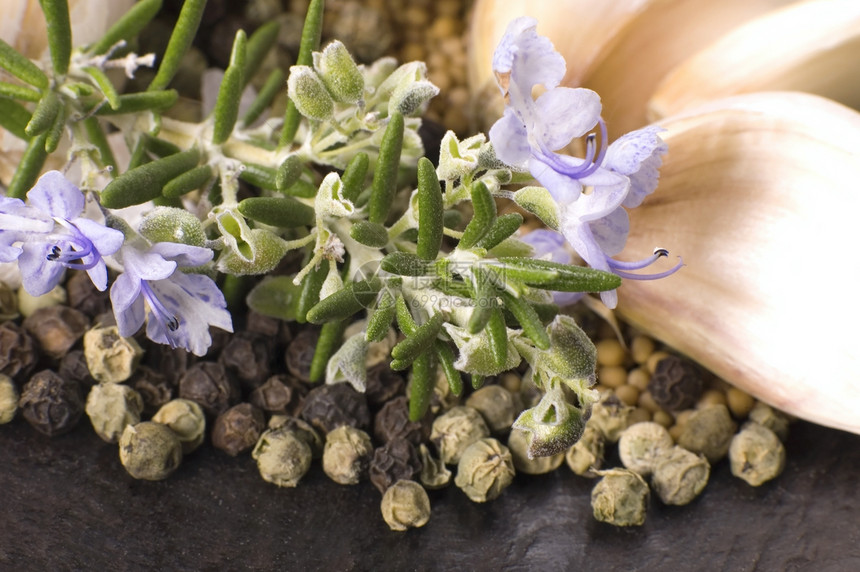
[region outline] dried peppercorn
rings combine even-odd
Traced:
[[[417,446],[423,441],[429,438],[432,417],[429,413],[420,421],[410,421],[408,400],[406,396],[400,396],[387,402],[377,414],[374,419],[374,435],[381,443],[386,443],[395,438],[405,438]]]
[[[239,400],[240,392],[238,383],[226,370],[222,364],[205,361],[197,363],[190,367],[180,379],[179,384],[179,397],[199,403],[207,415],[216,416],[227,409]]]
[[[48,436],[55,436],[72,430],[79,420],[84,410],[84,404],[79,384],[73,381],[65,380],[52,370],[42,370],[32,376],[22,389],[19,405],[23,416],[36,430]]]
[[[91,388],[87,397],[85,410],[97,435],[105,441],[111,443],[116,443],[119,439],[127,425],[133,425],[139,423],[143,407],[143,401],[139,393],[127,385],[121,384],[96,384]]]
[[[19,315],[17,298],[15,290],[10,287],[0,279],[0,322],[17,318]]]
[[[654,400],[660,407],[669,411],[678,411],[692,407],[700,397],[704,387],[704,382],[701,372],[691,361],[672,355],[667,355],[658,361],[650,381],[649,390]]]
[[[384,519],[391,530],[400,531],[424,526],[429,520],[431,511],[429,497],[425,489],[419,484],[410,480],[400,480],[395,483],[384,492],[381,504],[381,511]]]
[[[748,422],[732,440],[729,451],[729,456],[732,474],[742,479],[752,486],[758,486],[778,476],[784,469],[786,458],[785,448],[774,431],[756,422]]]
[[[135,371],[128,384],[133,387],[141,396],[144,402],[144,409],[149,415],[153,414],[162,406],[174,398],[178,387],[167,379],[166,374],[146,366],[140,365]]]
[[[70,307],[58,305],[39,309],[23,321],[22,325],[33,337],[38,343],[43,353],[53,359],[59,359],[68,352],[83,335],[89,326],[89,320],[85,314]]]
[[[340,383],[332,385],[325,385],[312,389],[305,398],[300,416],[313,426],[326,434],[340,425],[348,425],[365,430],[369,428],[370,422],[370,413],[364,395],[356,391],[348,383]]]
[[[271,374],[271,348],[268,342],[259,335],[247,332],[239,332],[233,336],[220,353],[218,360],[240,383],[244,387],[251,390],[261,385]]]
[[[757,402],[749,413],[749,420],[759,424],[769,429],[775,433],[780,440],[784,442],[788,438],[789,426],[789,418],[783,413],[762,402]]]
[[[90,373],[86,361],[83,350],[71,350],[61,358],[58,368],[58,373],[63,378],[76,381],[84,387],[89,387],[97,383]]]
[[[77,271],[72,273],[70,277],[66,282],[67,297],[69,306],[83,313],[90,318],[94,318],[111,310],[111,305],[109,295],[107,291],[99,291],[85,272]]]
[[[731,417],[728,408],[724,405],[718,404],[708,406],[694,411],[683,425],[677,441],[679,445],[696,454],[703,454],[713,464],[727,455],[729,446],[737,428]]]
[[[246,324],[246,331],[252,334],[256,334],[268,342],[270,350],[274,352],[278,347],[284,348],[289,344],[292,339],[292,335],[286,322],[277,318],[264,315],[252,310],[248,312]]]
[[[261,410],[249,403],[241,403],[226,410],[217,417],[214,423],[212,433],[212,444],[232,456],[236,456],[253,448],[259,439],[266,426],[265,418]]]
[[[394,439],[385,445],[374,450],[369,469],[370,480],[382,494],[393,484],[400,480],[413,480],[419,474],[422,467],[420,456],[413,444],[404,439]]]
[[[611,392],[602,396],[599,401],[592,406],[592,413],[587,423],[598,429],[602,434],[606,442],[612,443],[616,443],[625,429],[630,425],[630,417],[635,408],[626,405]]]
[[[490,431],[494,433],[505,433],[510,430],[514,421],[522,410],[522,403],[518,395],[515,395],[500,385],[487,385],[472,393],[466,401],[465,405],[476,409],[483,417]]]
[[[39,358],[34,340],[22,327],[10,321],[0,324],[0,373],[7,375],[19,383],[26,379],[33,370]]]
[[[119,383],[128,380],[136,368],[143,354],[143,348],[132,338],[125,338],[120,335],[116,326],[101,327],[97,326],[84,333],[84,351],[88,367],[93,377],[100,383]]]
[[[17,389],[14,383],[10,377],[0,373],[0,424],[4,424],[10,422],[14,418],[17,411],[19,397]]]
[[[292,431],[309,446],[314,459],[321,458],[323,453],[325,441],[322,435],[312,426],[301,418],[287,415],[273,415],[269,421],[268,428],[273,429],[285,428]]]
[[[434,420],[430,437],[440,454],[442,461],[447,464],[457,464],[463,452],[473,443],[490,435],[490,431],[480,414],[472,408],[463,406],[456,406]]]
[[[641,526],[645,522],[647,506],[650,492],[647,484],[639,474],[626,469],[611,469],[599,472],[603,478],[595,485],[591,495],[591,503],[594,517],[598,520],[616,526]]]
[[[326,437],[326,441],[322,459],[323,471],[335,482],[346,485],[357,484],[367,472],[374,449],[368,434],[358,429],[344,425],[330,432]]]
[[[386,361],[368,369],[367,376],[365,395],[369,405],[374,408],[380,407],[396,396],[404,393],[405,387],[405,380],[401,374],[392,370]]]
[[[249,397],[251,403],[266,412],[273,413],[295,415],[300,411],[303,401],[308,391],[307,387],[288,375],[279,374],[269,377],[263,384],[252,391]]]
[[[182,458],[182,446],[176,434],[164,424],[149,421],[127,426],[120,437],[119,446],[119,454],[121,463],[129,474],[136,479],[151,480],[161,480],[166,478],[178,468]]]
[[[710,466],[706,458],[689,451],[679,446],[675,446],[660,453],[655,463],[651,482],[654,490],[665,504],[676,505],[686,505],[702,492],[708,481],[710,473]]]
[[[310,382],[310,368],[313,357],[315,353],[319,332],[317,328],[305,328],[291,341],[285,353],[285,359],[288,370],[293,376],[306,383]]]
[[[419,453],[422,463],[422,468],[420,472],[420,480],[423,486],[430,489],[438,489],[446,486],[451,482],[452,473],[446,466],[441,459],[433,456],[427,446],[422,443],[419,446]]]
[[[474,502],[485,502],[496,499],[512,482],[516,472],[510,450],[494,438],[485,438],[474,442],[464,451],[459,460],[455,484]]]
[[[577,475],[589,477],[597,477],[596,471],[600,469],[604,460],[605,444],[605,439],[602,433],[595,425],[587,423],[582,438],[567,451],[565,458],[568,467]]]
[[[165,425],[172,430],[181,443],[183,455],[193,451],[201,445],[205,436],[206,421],[204,413],[200,405],[192,401],[180,398],[172,400],[162,406],[153,416],[152,421]]]
[[[619,455],[624,466],[628,469],[646,477],[652,473],[658,459],[664,451],[671,449],[674,445],[673,439],[666,428],[654,422],[640,422],[629,426],[621,435],[618,444]]]
[[[292,430],[283,428],[266,430],[261,436],[252,452],[252,457],[257,463],[258,469],[263,479],[281,487],[295,487],[310,468],[312,456],[311,450],[307,443]]]
[[[178,386],[179,380],[189,367],[194,363],[195,359],[193,355],[183,348],[173,348],[164,344],[152,344],[147,350],[142,363],[147,366],[160,373],[171,386]]]

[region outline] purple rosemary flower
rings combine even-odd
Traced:
[[[144,323],[148,309],[147,337],[156,342],[186,349],[199,356],[205,355],[211,343],[210,325],[232,332],[232,322],[224,297],[213,280],[202,274],[185,273],[178,269],[201,266],[212,260],[213,252],[205,248],[169,242],[159,242],[142,251],[131,244],[124,245],[119,254],[124,270],[111,287],[110,295],[120,335],[128,337],[135,334]]]
[[[123,233],[81,216],[85,206],[85,199],[82,192],[57,171],[49,171],[41,177],[27,195],[29,206],[16,199],[0,198],[0,261],[17,260],[24,288],[33,296],[46,294],[58,284],[65,268],[85,270],[99,291],[107,288],[107,269],[102,257],[116,252],[123,243]]]

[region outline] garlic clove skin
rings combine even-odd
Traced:
[[[810,0],[790,5],[757,18],[737,28],[677,66],[660,83],[648,104],[649,118],[654,121],[709,100],[753,91],[804,91],[826,97],[860,110],[860,3],[855,0]]]
[[[736,386],[779,409],[812,422],[860,434],[860,352],[854,332],[860,320],[860,300],[849,291],[860,276],[860,260],[854,251],[860,206],[860,113],[818,96],[784,91],[743,95],[716,101],[660,122],[668,131],[662,135],[669,146],[657,191],[630,213],[631,229],[626,251],[632,259],[656,246],[667,246],[687,264],[675,274],[656,283],[626,281],[619,290],[619,314],[642,330],[674,347]],[[814,301],[822,296],[828,307]]]

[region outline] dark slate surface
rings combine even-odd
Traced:
[[[520,476],[499,500],[485,505],[472,504],[456,487],[430,493],[433,513],[426,527],[404,533],[390,532],[379,514],[380,495],[368,482],[350,488],[331,483],[316,464],[297,489],[280,489],[261,480],[249,455],[233,459],[208,445],[188,458],[169,480],[156,483],[134,481],[120,466],[115,446],[101,442],[84,421],[72,434],[51,439],[40,436],[20,419],[0,429],[0,570],[144,569],[415,570],[570,570],[585,565],[591,570],[788,570],[843,571],[860,570],[860,437],[803,423],[792,425],[786,472],[774,482],[756,489],[731,476],[726,461],[715,466],[711,482],[698,500],[687,507],[665,507],[652,498],[646,525],[636,529],[617,529],[592,520],[588,496],[593,482],[574,475],[565,468],[541,477]]]

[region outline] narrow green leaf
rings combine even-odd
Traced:
[[[410,421],[416,422],[422,419],[426,413],[429,407],[435,383],[436,366],[435,361],[435,353],[432,348],[428,348],[417,357],[413,363],[411,388],[409,402],[409,417]]]
[[[0,81],[0,98],[8,98],[17,99],[34,103],[39,101],[42,96],[41,92],[28,87],[6,82]]]
[[[120,105],[119,96],[115,88],[105,73],[99,68],[91,66],[83,67],[83,71],[91,77],[107,99],[110,106],[114,111],[118,109]]]
[[[462,221],[463,217],[462,213],[456,209],[449,209],[445,211],[443,217],[444,227],[451,229],[455,229],[459,226]]]
[[[477,266],[471,269],[474,276],[475,294],[474,301],[475,305],[466,329],[472,334],[476,334],[485,328],[497,304],[496,299],[497,297],[496,290],[493,286],[493,277],[487,272]]]
[[[427,349],[427,348],[437,336],[442,327],[443,317],[441,313],[436,313],[426,322],[420,326],[411,334],[392,348],[391,354],[394,359],[408,362],[416,359],[418,355]]]
[[[133,150],[129,161],[128,170],[131,170],[151,161],[152,160],[147,149],[146,135],[142,135],[138,140]]]
[[[458,246],[460,249],[470,248],[476,245],[481,238],[489,231],[496,218],[496,206],[494,198],[484,183],[479,181],[471,186],[470,193],[474,212],[473,217],[464,230]]]
[[[129,170],[110,182],[101,193],[101,204],[107,208],[121,208],[146,202],[160,196],[164,185],[173,179],[197,166],[200,159],[200,151],[194,148],[173,155],[150,162]]]
[[[503,368],[507,361],[508,355],[508,342],[507,331],[503,315],[501,311],[498,307],[492,307],[487,325],[487,332],[492,356],[496,366]]]
[[[382,286],[381,281],[377,278],[359,281],[347,284],[343,289],[334,293],[323,299],[307,312],[307,319],[309,323],[320,324],[335,320],[342,320],[349,317],[372,304]]]
[[[244,69],[244,78],[243,87],[249,83],[260,67],[267,54],[275,44],[277,40],[280,26],[276,20],[272,20],[260,26],[248,39],[246,51],[246,61]]]
[[[56,92],[52,91],[47,91],[43,96],[36,106],[31,119],[25,129],[25,133],[30,137],[39,135],[49,130],[53,124],[62,106],[62,102]]]
[[[287,189],[280,191],[288,195],[300,198],[314,198],[318,191],[318,187],[314,184],[301,178]]]
[[[301,284],[301,291],[297,305],[296,314],[296,320],[300,323],[305,323],[307,320],[307,313],[312,308],[320,301],[319,295],[329,269],[327,264],[319,264],[308,273]]]
[[[136,37],[155,16],[161,8],[163,0],[139,0],[121,17],[111,26],[101,39],[87,49],[93,55],[101,55],[106,53],[119,42],[123,40],[128,41]]]
[[[303,28],[299,51],[295,65],[305,65],[310,66],[313,62],[312,53],[319,49],[321,40],[324,8],[324,0],[311,0],[307,12]],[[285,114],[285,118],[279,140],[279,146],[283,147],[292,143],[299,125],[301,117],[294,103],[289,99]]]
[[[25,130],[32,117],[29,111],[22,105],[15,101],[4,98],[0,98],[0,127],[8,131],[17,137],[26,141],[29,140]]]
[[[47,28],[47,37],[53,68],[55,75],[65,75],[68,71],[71,56],[72,44],[72,36],[68,4],[67,0],[39,0],[46,20]]]
[[[535,309],[526,301],[521,298],[515,297],[506,291],[500,291],[499,294],[502,298],[505,306],[513,315],[519,323],[522,328],[525,335],[534,342],[537,347],[542,350],[547,350],[550,346],[550,339]]]
[[[13,176],[7,189],[6,195],[11,198],[25,199],[27,193],[34,185],[40,173],[48,154],[45,150],[45,142],[47,138],[47,133],[42,134],[30,140]]]
[[[478,242],[478,246],[490,250],[518,231],[524,220],[521,214],[517,213],[507,213],[496,218],[489,230]]]
[[[200,165],[181,174],[167,182],[164,186],[162,192],[163,196],[170,199],[180,197],[185,194],[204,187],[215,175],[213,169],[207,165]]]
[[[247,126],[253,124],[269,106],[283,87],[285,80],[285,74],[278,68],[274,68],[270,73],[261,89],[241,120],[242,126]]]
[[[442,243],[444,226],[444,209],[441,188],[435,169],[431,161],[427,157],[419,159],[417,170],[418,184],[417,188],[418,208],[418,231],[417,252],[418,256],[426,260],[435,260]]]
[[[395,274],[403,276],[426,276],[433,272],[434,265],[420,258],[416,255],[405,252],[392,252],[383,257],[380,265],[383,270]]]
[[[163,139],[147,134],[143,134],[142,137],[147,150],[159,157],[166,157],[178,153],[182,150],[176,145]]]
[[[358,197],[364,188],[365,179],[369,166],[369,158],[366,153],[360,152],[350,160],[341,178],[342,184],[342,192],[345,199],[355,202]]]
[[[365,337],[368,342],[378,342],[385,338],[395,317],[396,309],[396,305],[394,297],[387,290],[382,292],[380,299],[376,307],[368,319],[366,333]]]
[[[451,393],[456,396],[461,395],[463,388],[463,379],[460,371],[455,368],[454,363],[455,359],[453,351],[448,343],[438,339],[434,341],[434,347],[436,351],[436,357],[442,368],[448,382]]]
[[[550,261],[519,257],[503,257],[499,259],[505,266],[502,271],[509,276],[519,278],[528,285],[548,290],[574,292],[598,292],[618,288],[621,284],[621,278],[612,273],[586,267],[562,264]]]
[[[418,326],[415,322],[408,305],[402,295],[399,295],[396,300],[395,307],[396,312],[395,313],[398,326],[401,331],[407,336],[412,334],[416,331]]]
[[[98,149],[99,155],[99,161],[104,168],[109,168],[112,179],[118,175],[116,161],[101,125],[96,117],[93,116],[85,118],[82,122],[90,142]]]
[[[350,230],[350,236],[358,242],[364,245],[376,248],[383,248],[388,242],[388,233],[386,227],[380,224],[367,221],[359,221],[354,224]]]
[[[64,108],[61,105],[50,128],[47,132],[45,151],[50,154],[57,150],[58,147],[64,133],[66,124],[66,113]]]
[[[276,188],[277,171],[271,167],[250,163],[244,163],[244,170],[240,173],[239,178],[246,182],[262,189],[275,190]]]
[[[214,144],[218,145],[222,144],[230,137],[238,117],[239,105],[244,84],[244,73],[246,58],[246,49],[247,39],[243,29],[236,32],[229,64],[224,74],[214,108],[214,124],[212,140]]]
[[[178,92],[172,89],[163,91],[152,91],[136,93],[124,94],[118,96],[118,104],[116,108],[109,106],[101,106],[96,112],[97,115],[114,115],[136,113],[147,111],[160,112],[172,107],[178,99]],[[90,111],[91,109],[96,106],[91,106]]]
[[[314,209],[290,197],[250,197],[241,201],[238,206],[239,212],[247,217],[264,224],[282,228],[292,228],[300,226],[309,226],[314,223],[316,215]]]
[[[0,66],[19,79],[40,89],[44,90],[48,88],[50,84],[48,76],[31,61],[21,54],[0,37]]]
[[[265,278],[252,288],[246,298],[247,306],[258,313],[284,320],[291,321],[296,319],[297,302],[300,295],[300,286],[293,285],[293,276],[270,276]]]
[[[375,166],[369,205],[369,218],[370,222],[384,223],[394,199],[397,186],[397,178],[403,141],[404,127],[404,117],[399,113],[395,113],[391,116],[380,144],[378,159]]]
[[[480,389],[484,384],[486,379],[483,375],[475,374],[471,374],[471,384],[474,390]]]
[[[343,335],[347,325],[345,320],[334,320],[326,323],[322,326],[314,354],[311,361],[309,379],[310,383],[316,383],[323,380],[328,362],[337,347],[341,345],[343,339]]]
[[[148,87],[148,91],[157,91],[164,90],[168,86],[178,70],[182,59],[192,42],[197,32],[206,4],[206,0],[185,0],[172,33],[157,73]]]
[[[304,164],[301,158],[297,155],[289,155],[280,165],[277,170],[275,178],[276,184],[276,189],[283,192],[293,186],[300,178],[304,168]]]

